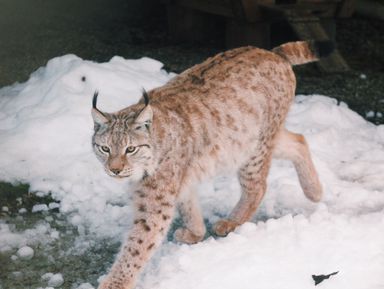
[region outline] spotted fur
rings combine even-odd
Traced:
[[[95,124],[93,143],[94,150],[109,175],[116,177],[129,177],[139,182],[133,196],[136,209],[133,227],[110,272],[98,289],[132,289],[141,270],[167,233],[177,205],[185,225],[175,231],[176,240],[188,243],[199,242],[204,236],[206,231],[194,189],[195,185],[202,179],[213,176],[223,171],[233,171],[237,173],[242,190],[241,198],[227,219],[219,221],[214,227],[215,234],[223,236],[250,219],[260,203],[266,190],[266,180],[272,157],[290,159],[294,164],[305,195],[312,201],[320,201],[322,191],[304,136],[288,132],[283,125],[290,105],[294,97],[296,81],[291,66],[292,55],[301,55],[294,63],[313,61],[315,55],[301,43],[292,43],[276,49],[276,53],[252,47],[237,48],[217,55],[185,71],[162,87],[149,91],[139,103],[112,114],[102,112],[96,108],[96,94],[92,113]],[[283,54],[288,46],[290,55]],[[302,52],[294,52],[295,47]]]

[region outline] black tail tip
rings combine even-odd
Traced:
[[[316,53],[316,56],[319,58],[323,58],[329,56],[335,49],[335,45],[332,41],[326,40],[322,41],[314,41],[313,45]]]

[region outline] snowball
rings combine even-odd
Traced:
[[[43,219],[45,219],[45,221],[49,222],[53,222],[54,220],[55,219],[51,216],[47,216]]]
[[[19,214],[24,214],[28,211],[27,210],[26,208],[23,208],[19,209],[18,213],[19,211]]]
[[[32,212],[35,213],[35,212],[48,211],[48,206],[45,204],[36,204],[38,205],[34,205],[32,209]]]
[[[60,233],[57,231],[52,231],[50,234],[51,238],[56,239],[58,239],[60,237]]]
[[[50,272],[46,273],[41,276],[41,279],[44,281],[48,281],[51,277],[52,279],[52,277],[54,274]]]
[[[53,287],[57,287],[61,286],[64,282],[64,280],[62,274],[58,273],[57,274],[53,274],[49,279],[48,282],[48,286]]]
[[[11,273],[12,277],[17,280],[21,279],[23,277],[23,273],[19,271],[15,271]]]
[[[17,252],[18,257],[23,260],[29,260],[33,258],[34,254],[34,250],[31,247],[27,246],[23,246],[25,247],[21,247]]]
[[[79,285],[76,289],[94,289],[94,287],[89,283],[83,283]]]
[[[48,207],[50,208],[48,209],[53,209],[60,208],[60,204],[56,202],[51,202],[52,203],[49,203]]]
[[[375,112],[374,111],[370,111],[366,113],[366,117],[369,118],[371,118],[375,116]]]

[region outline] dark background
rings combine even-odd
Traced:
[[[100,62],[108,61],[113,55],[119,55],[125,58],[136,58],[148,56],[162,61],[168,71],[180,72],[214,54],[225,49],[224,42],[224,26],[221,18],[212,16],[211,26],[206,29],[209,33],[199,41],[186,42],[173,40],[169,35],[166,7],[159,1],[153,0],[0,0],[0,87],[26,81],[30,73],[46,63],[51,58],[71,53],[85,59]],[[313,65],[295,68],[298,79],[298,93],[314,94],[315,93],[324,94],[345,102],[354,110],[366,117],[368,112],[373,112],[367,119],[375,123],[384,123],[384,49],[384,22],[357,12],[349,18],[335,20],[335,40],[341,53],[351,67],[351,71],[334,73],[322,72]],[[282,29],[288,25],[285,23],[280,23]],[[284,30],[281,34],[288,38]],[[278,40],[278,35],[271,35]]]

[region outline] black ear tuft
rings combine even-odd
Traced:
[[[145,105],[146,107],[149,103],[149,99],[150,101],[149,96],[144,88],[143,89],[143,96]]]
[[[94,93],[93,99],[92,104],[93,102],[93,108],[96,109],[98,108],[96,108],[98,93],[100,93],[96,90]]]
[[[324,40],[322,41],[314,41],[314,47],[316,55],[319,58],[327,57],[328,56],[335,50],[335,46],[333,42],[328,40]]]

